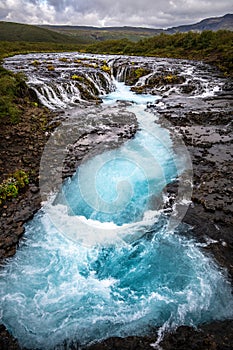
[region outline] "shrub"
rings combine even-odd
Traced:
[[[26,186],[29,182],[29,177],[27,173],[25,171],[21,170],[16,170],[15,172],[0,184],[0,206],[5,200],[15,198],[18,196],[20,190]]]

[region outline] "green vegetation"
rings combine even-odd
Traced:
[[[0,66],[0,117],[10,117],[11,123],[16,123],[19,121],[22,110],[18,105],[19,103],[19,99],[26,96],[27,88],[23,74],[14,74],[6,70]]]
[[[29,183],[29,176],[25,171],[21,170],[17,170],[0,184],[0,206],[5,200],[9,199],[16,198],[21,190]]]
[[[111,68],[106,64],[104,64],[101,68],[102,71],[109,73],[111,72]]]
[[[122,54],[131,55],[152,56],[159,57],[182,58],[198,60],[203,60],[209,63],[214,64],[220,68],[225,74],[232,74],[233,70],[233,32],[224,30],[221,30],[216,32],[210,31],[204,31],[201,33],[187,32],[189,33],[178,33],[171,35],[162,33],[151,38],[141,40],[136,43],[130,42],[128,39],[107,41],[96,44],[89,45],[85,48],[86,52],[97,53]]]
[[[71,76],[72,81],[73,80],[76,80],[82,82],[84,80],[83,77],[79,76],[75,74]]]
[[[36,53],[39,52],[68,52],[77,51],[82,52],[82,51],[85,46],[82,45],[72,44],[64,42],[65,43],[42,42],[36,43],[38,42],[23,42],[17,41],[13,42],[9,41],[0,41],[0,59],[18,54]]]
[[[5,41],[18,42],[16,41],[23,42],[39,42],[62,43],[80,43],[84,42],[77,37],[73,37],[52,31],[44,28],[40,28],[34,25],[21,24],[17,23],[9,22],[0,22],[0,40]]]

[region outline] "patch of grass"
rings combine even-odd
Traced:
[[[19,107],[18,102],[19,98],[24,97],[28,90],[28,88],[25,81],[25,77],[21,74],[14,74],[6,70],[0,66],[0,117],[7,117],[11,123],[15,123],[19,122],[22,113],[22,109]]]

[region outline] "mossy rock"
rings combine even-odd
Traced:
[[[139,79],[144,76],[150,73],[151,71],[150,69],[142,67],[138,67],[130,66],[128,70],[126,72],[126,84],[128,85],[132,85],[136,84]]]

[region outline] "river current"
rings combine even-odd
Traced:
[[[88,159],[79,166],[72,178],[67,179],[58,193],[54,193],[43,205],[40,211],[25,226],[26,230],[16,254],[1,270],[0,293],[1,321],[19,342],[21,346],[31,349],[61,349],[64,342],[74,342],[82,346],[114,336],[144,335],[153,330],[158,330],[161,335],[164,331],[173,329],[181,325],[197,326],[201,323],[233,317],[233,302],[231,286],[223,270],[207,255],[201,250],[202,246],[186,235],[191,228],[175,220],[178,207],[166,210],[163,205],[167,198],[164,194],[165,187],[190,169],[190,159],[185,149],[177,153],[172,139],[168,130],[157,123],[157,116],[146,109],[148,103],[154,103],[160,96],[134,93],[124,83],[108,77],[110,91],[102,95],[104,105],[111,107],[117,100],[132,101],[126,108],[137,116],[139,127],[135,136],[116,149],[106,151]],[[179,198],[186,206],[190,203],[190,193],[189,190]],[[109,57],[109,67],[114,58]],[[48,94],[44,97],[48,100]]]

